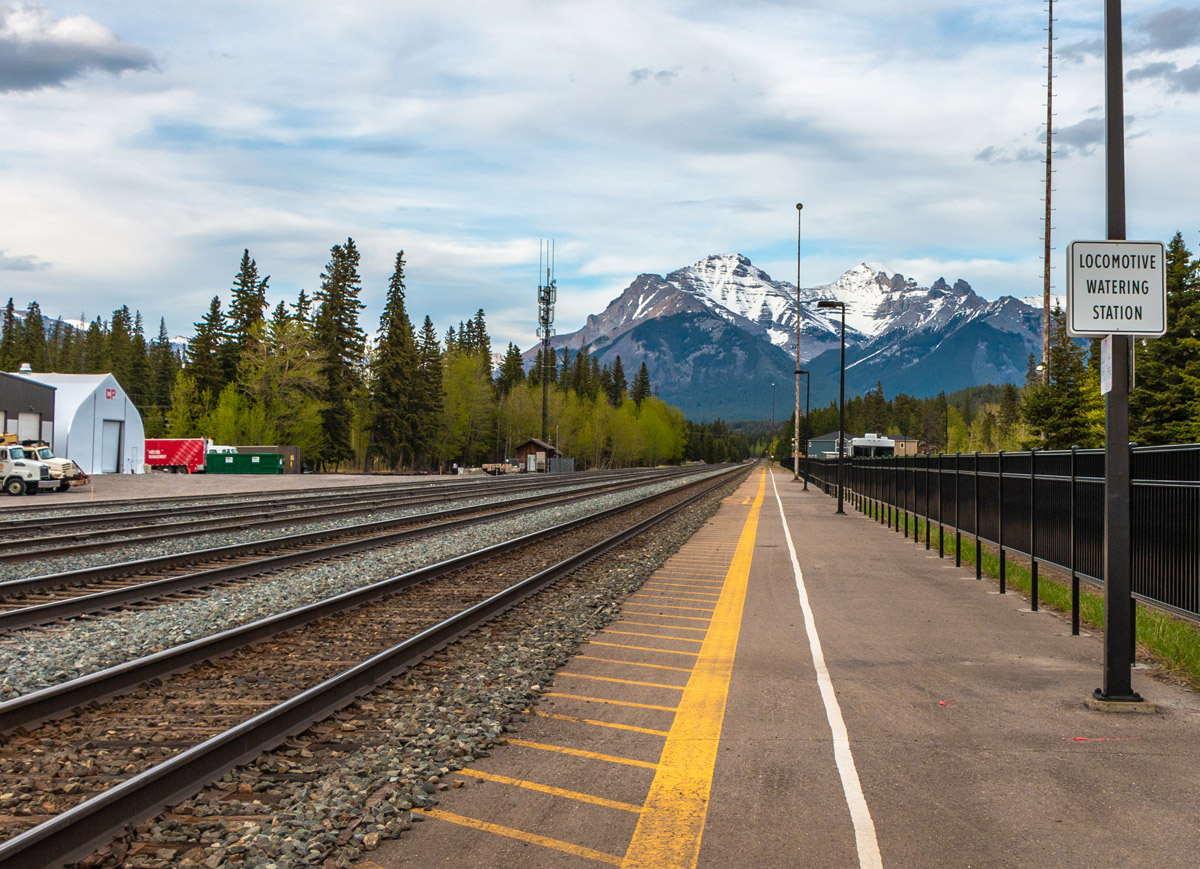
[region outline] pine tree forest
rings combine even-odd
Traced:
[[[760,424],[694,423],[654,395],[645,363],[618,358],[603,366],[586,352],[560,349],[545,366],[540,351],[528,370],[514,344],[495,365],[483,309],[447,328],[441,340],[429,316],[416,328],[407,310],[403,251],[397,253],[378,327],[370,341],[360,319],[362,286],[357,245],[349,239],[332,247],[317,290],[269,307],[269,281],[246,249],[225,297],[213,295],[182,355],[174,349],[164,320],[149,338],[141,314],[125,305],[79,329],[58,319],[47,327],[36,300],[20,316],[11,297],[0,316],[0,369],[93,373],[111,372],[139,408],[148,437],[207,437],[226,445],[298,445],[307,463],[318,470],[429,471],[501,461],[526,439],[545,437],[581,468],[631,466],[689,461],[738,461],[753,455],[790,456],[794,419],[782,420],[773,434]],[[928,451],[982,451],[1103,446],[1104,404],[1098,386],[1098,347],[1067,336],[1063,311],[1051,315],[1051,352],[1047,365],[1030,356],[1025,383],[984,386],[928,398],[885,396],[881,385],[846,401],[846,430],[851,437],[870,432],[918,437]],[[1178,232],[1167,246],[1168,334],[1135,342],[1136,383],[1130,399],[1132,440],[1145,445],[1200,442],[1200,264]],[[815,438],[838,429],[838,407],[832,403],[801,419],[801,438]],[[542,432],[542,371],[549,377],[549,428]]]

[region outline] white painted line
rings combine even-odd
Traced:
[[[825,661],[815,622],[795,549],[773,474],[771,474],[772,485],[777,503],[790,556],[814,666],[827,718],[832,734],[835,760],[855,832],[856,844],[861,869],[882,869],[883,865],[873,822],[857,773],[849,742],[848,734]]]

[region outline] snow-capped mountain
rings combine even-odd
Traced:
[[[902,275],[865,262],[850,269],[832,283],[799,290],[786,281],[776,281],[740,254],[710,256],[666,276],[642,274],[600,314],[589,316],[582,330],[554,338],[553,347],[585,348],[605,362],[621,354],[627,370],[644,359],[661,395],[695,418],[770,418],[772,383],[785,387],[795,377],[797,316],[800,324],[800,363],[812,372],[812,401],[815,407],[835,395],[840,353],[841,311],[816,307],[820,300],[845,302],[848,392],[855,393],[882,383],[888,396],[901,392],[923,396],[983,383],[1020,382],[1024,378],[1027,356],[1040,346],[1040,310],[1008,295],[992,302],[981,298],[964,279],[951,284],[940,278],[927,288]]]

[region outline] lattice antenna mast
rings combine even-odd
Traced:
[[[550,376],[556,364],[551,346],[551,339],[555,333],[553,325],[554,319],[554,307],[556,300],[556,281],[553,276],[554,268],[554,239],[547,242],[539,242],[539,279],[545,265],[545,284],[538,285],[538,300],[539,308],[537,333],[542,342],[542,416],[541,439],[546,442],[548,435],[548,401]]]
[[[1050,371],[1051,265],[1052,207],[1051,203],[1052,189],[1053,78],[1053,21],[1053,0],[1048,0],[1048,40],[1046,118],[1045,194],[1044,243],[1043,330],[1042,379],[1044,383],[1049,383]]]

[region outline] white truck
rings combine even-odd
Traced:
[[[49,466],[51,475],[58,482],[57,491],[67,491],[70,487],[86,485],[91,482],[89,476],[72,460],[55,456],[50,446],[44,443],[24,443],[24,449],[27,457],[38,460]]]
[[[12,495],[35,494],[42,489],[52,490],[60,485],[60,481],[52,476],[48,465],[31,457],[19,443],[2,443],[0,447],[0,487],[6,493]]]

